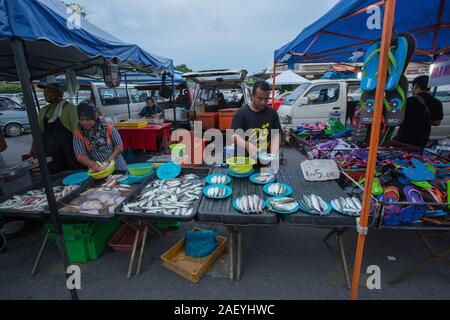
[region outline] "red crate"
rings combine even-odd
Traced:
[[[133,246],[137,230],[126,224],[124,224],[113,237],[109,242],[109,246],[115,251],[122,252],[127,252],[132,251]],[[144,229],[142,226],[139,235],[138,244],[142,242],[143,233]]]

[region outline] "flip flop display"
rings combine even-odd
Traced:
[[[386,97],[384,101],[385,110],[384,111],[385,121],[388,126],[397,126],[401,125],[404,121],[405,117],[405,109],[407,97],[408,87],[409,86],[408,79],[404,76],[402,76],[396,89],[390,92],[386,92]]]
[[[364,92],[362,93],[360,102],[361,110],[359,116],[361,125],[362,124],[371,124],[373,119],[374,108],[375,104],[375,91],[371,91],[373,92]]]
[[[361,81],[361,89],[364,91],[374,91],[376,87],[377,79],[377,74],[380,55],[380,41],[376,41],[368,48],[365,54],[364,59],[364,64],[363,73]]]
[[[397,87],[401,77],[403,74],[405,66],[410,62],[407,61],[408,53],[408,42],[406,38],[402,36],[398,36],[397,38],[392,41],[390,50],[389,55],[389,62],[388,75],[386,83],[386,91],[389,92],[395,90]]]
[[[403,170],[403,174],[404,174],[406,178],[410,179],[412,181],[428,181],[435,180],[436,178],[435,174],[427,168],[425,164],[419,160],[415,158],[411,158],[411,163],[416,167],[414,168],[408,168]]]

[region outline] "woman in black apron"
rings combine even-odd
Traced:
[[[79,170],[82,168],[75,159],[73,151],[73,134],[64,126],[58,117],[54,122],[50,123],[46,113],[44,117],[43,130],[43,138],[46,151],[46,156],[50,156],[53,160],[49,164],[50,174],[55,174],[67,170]]]

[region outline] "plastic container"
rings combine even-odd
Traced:
[[[128,172],[133,176],[144,176],[149,174],[154,170],[155,166],[151,163],[137,163],[129,165],[127,167]]]
[[[202,136],[197,138],[194,134],[194,131],[190,131],[190,136],[191,140],[188,142],[182,141],[182,138],[180,138],[177,143],[185,145],[184,156],[183,155],[182,165],[199,166],[203,165],[203,155],[205,148],[206,143]]]
[[[234,117],[234,116],[238,109],[236,108],[233,108],[229,109],[225,109],[219,110],[219,129],[223,131],[227,129],[231,129],[232,121]]]
[[[124,122],[117,122],[115,125],[116,128],[142,128],[148,125],[148,122],[146,121],[128,121]]]
[[[256,162],[256,161],[250,158],[246,157],[232,157],[228,159],[227,158],[226,162],[229,166],[231,171],[240,174],[244,174],[252,170],[254,164],[255,166]]]
[[[210,255],[200,258],[193,258],[185,255],[184,247],[185,245],[185,239],[183,239],[161,256],[162,266],[174,272],[184,278],[194,283],[197,283],[226,249],[227,238],[217,235],[216,240],[219,244],[216,250]]]
[[[115,162],[116,161],[112,160],[108,168],[98,172],[91,172],[91,170],[88,171],[88,175],[94,179],[99,180],[107,177],[113,173],[115,168]]]
[[[97,259],[104,251],[107,246],[110,239],[117,231],[120,227],[121,223],[116,219],[111,221],[103,223],[99,222],[95,222],[88,226],[90,233],[64,233],[64,240],[69,259],[71,263],[85,263],[89,260]],[[85,226],[79,228],[71,224],[71,226],[63,226],[63,230],[66,228],[79,231],[84,230]],[[56,240],[56,235],[53,231],[53,228],[50,228],[49,239]],[[44,225],[47,229],[48,224]],[[87,223],[81,223],[85,225]]]
[[[182,222],[176,221],[155,221],[153,225],[158,229],[161,230],[172,230],[179,229],[182,224]]]
[[[203,112],[205,113],[200,113],[198,114],[198,118],[202,123],[202,128],[205,130],[213,128],[217,128],[218,120],[219,119],[218,117],[219,113],[217,112]]]
[[[186,146],[187,145],[181,144],[173,144],[169,146],[169,148],[171,151],[171,160],[176,163],[180,164],[183,160],[185,152]]]
[[[137,230],[126,224],[124,224],[114,236],[113,236],[109,242],[109,246],[115,251],[120,252],[128,252],[132,251]],[[141,243],[143,236],[143,232],[144,228],[142,227],[139,234],[138,243]]]

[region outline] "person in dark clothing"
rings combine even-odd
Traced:
[[[413,80],[412,86],[413,96],[407,99],[405,113],[405,119],[403,123],[400,127],[397,135],[394,139],[394,143],[397,142],[404,144],[425,148],[429,140],[432,126],[439,126],[443,118],[443,107],[441,102],[430,94],[430,89],[428,86],[429,76],[420,76]]]
[[[50,156],[52,160],[49,164],[49,170],[52,175],[62,171],[71,170],[79,170],[81,167],[75,158],[72,145],[73,132],[77,129],[78,121],[77,108],[71,103],[63,99],[64,91],[63,86],[57,83],[51,83],[44,86],[44,97],[49,104],[39,110],[39,124],[42,135],[45,148],[46,156]],[[33,145],[32,154],[35,154]]]
[[[147,103],[145,107],[143,108],[139,114],[140,118],[141,117],[161,118],[163,115],[163,110],[156,105],[152,97],[148,97],[146,103]]]
[[[234,116],[232,123],[232,129],[236,130],[241,128],[244,132],[251,129],[251,134],[247,137],[243,137],[237,134],[234,135],[234,142],[238,148],[244,148],[251,156],[261,151],[269,152],[272,154],[279,154],[279,142],[281,126],[277,112],[273,109],[267,106],[271,88],[267,82],[263,81],[256,81],[253,87],[252,94],[252,102],[241,107]],[[274,138],[275,144],[271,145],[271,130],[276,130],[272,133],[277,134]]]

